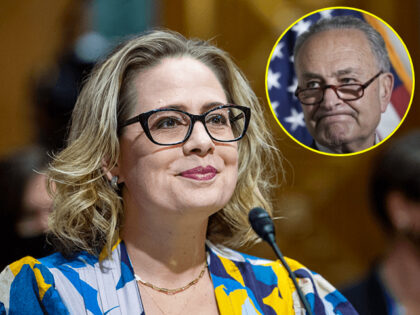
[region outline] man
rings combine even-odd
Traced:
[[[361,315],[378,314],[392,315],[407,314],[420,314],[420,301],[419,297],[420,287],[420,131],[416,130],[389,144],[372,165],[372,174],[370,188],[373,209],[384,230],[388,243],[385,254],[375,265],[364,279],[341,291],[349,300]]]
[[[380,34],[365,22],[357,18],[349,16],[341,16],[328,19],[321,19],[297,39],[294,51],[295,68],[298,80],[298,87],[295,94],[301,103],[307,128],[314,139],[313,147],[324,152],[340,154],[356,152],[369,148],[380,141],[376,134],[376,130],[381,118],[381,114],[385,111],[390,100],[393,87],[394,79],[390,72],[390,64],[384,41]]]

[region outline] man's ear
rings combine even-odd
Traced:
[[[388,72],[386,72],[379,77],[379,95],[381,107],[381,113],[385,112],[387,107],[390,102],[392,94],[394,83],[394,77],[392,73]]]

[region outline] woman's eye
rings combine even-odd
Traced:
[[[226,125],[227,123],[227,118],[220,114],[212,114],[214,115],[209,115],[209,117],[207,117],[206,122],[214,125]]]
[[[173,117],[166,117],[161,119],[155,123],[155,129],[163,129],[174,128],[178,126],[183,124],[182,122],[179,118]]]

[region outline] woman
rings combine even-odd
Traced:
[[[106,60],[96,67],[83,89],[74,110],[67,148],[56,157],[49,174],[55,184],[54,195],[55,208],[50,221],[51,232],[60,253],[38,260],[25,258],[9,266],[2,272],[2,285],[8,284],[11,289],[3,290],[1,300],[5,310],[21,310],[25,307],[57,314],[103,314],[285,314],[302,312],[302,306],[284,268],[278,263],[241,254],[221,245],[239,246],[257,239],[248,224],[247,216],[249,209],[257,205],[272,210],[266,194],[270,187],[265,170],[276,162],[276,154],[257,99],[244,77],[225,52],[203,41],[186,39],[177,33],[165,31],[153,31],[129,41],[116,49]],[[336,311],[345,314],[354,313],[353,308],[331,285],[296,262],[289,261],[317,314]],[[23,304],[19,296],[26,296]]]

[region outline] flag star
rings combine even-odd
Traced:
[[[300,36],[303,33],[308,30],[311,24],[311,21],[300,20],[296,25],[292,27],[292,30],[296,32],[297,33],[296,36]]]
[[[281,73],[279,72],[272,72],[269,68],[267,78],[267,83],[268,89],[269,91],[272,87],[279,88],[280,88],[279,77],[280,79]]]
[[[291,131],[295,131],[298,127],[305,127],[304,118],[303,112],[298,112],[295,108],[291,108],[291,115],[287,117],[284,119],[287,123],[291,124],[291,128],[290,126]]]
[[[274,60],[276,58],[283,58],[283,54],[281,50],[283,49],[284,45],[284,43],[279,43],[275,48],[272,55],[272,59],[270,60]]]
[[[294,55],[290,55],[289,61],[292,63],[294,63]]]
[[[287,91],[290,93],[294,94],[298,86],[298,81],[296,77],[294,77],[292,85],[288,86]]]
[[[325,10],[318,13],[321,15],[320,19],[328,19],[332,17],[332,14],[333,10]]]
[[[277,110],[279,106],[280,105],[278,101],[274,101],[270,102],[272,109],[273,107],[274,112],[277,112]]]

